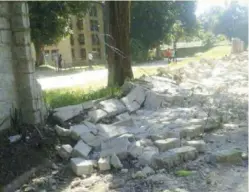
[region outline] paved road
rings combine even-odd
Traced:
[[[62,88],[80,85],[85,85],[89,83],[89,82],[96,81],[106,80],[107,76],[107,70],[105,69],[101,69],[103,70],[85,71],[76,72],[68,73],[69,72],[61,73],[59,74],[53,71],[37,71],[37,78],[39,83],[40,83],[43,90],[49,89]],[[150,62],[141,64],[137,67],[141,68],[146,67],[153,67],[157,66],[158,67],[167,65],[167,61],[161,60],[163,61]]]

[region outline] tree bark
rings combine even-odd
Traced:
[[[44,64],[44,59],[43,55],[44,45],[42,45],[42,44],[38,42],[34,42],[34,44],[36,55],[36,67],[38,67],[43,64]]]
[[[108,55],[108,86],[114,86],[118,85],[119,86],[123,85],[126,78],[133,78],[132,68],[131,67],[130,44],[130,1],[107,1],[107,5],[109,9],[109,30],[108,47],[107,51]]]

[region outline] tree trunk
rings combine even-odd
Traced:
[[[160,59],[161,57],[160,50],[160,46],[159,44],[156,48],[156,59]]]
[[[107,1],[107,5],[109,9],[109,33],[110,37],[108,39],[108,50],[107,48],[108,56],[108,86],[116,86],[114,85],[122,86],[126,78],[133,78],[132,68],[131,67],[130,44],[130,1]]]
[[[44,57],[43,55],[44,45],[42,45],[42,44],[38,42],[34,42],[34,44],[36,55],[36,60],[35,64],[36,62],[36,67],[38,67],[43,64],[44,64]]]

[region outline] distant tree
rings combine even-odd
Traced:
[[[248,6],[245,6],[241,5],[236,1],[232,1],[227,9],[221,15],[217,24],[216,25],[214,32],[217,34],[223,34],[227,36],[230,39],[234,37],[238,37],[239,38],[245,42],[246,46],[248,46]]]
[[[38,66],[42,63],[42,59],[41,55],[45,45],[50,45],[58,42],[63,36],[68,35],[70,31],[69,27],[70,21],[70,15],[74,15],[83,16],[91,6],[91,3],[86,1],[29,1],[28,0],[30,18],[31,38],[35,48],[36,52],[36,62]]]
[[[108,1],[107,4],[109,10],[108,19],[109,23],[108,24],[108,29],[110,38],[108,38],[108,51],[107,49],[108,57],[108,86],[116,86],[114,85],[122,86],[126,78],[133,78],[132,68],[131,68],[130,45],[130,11],[131,1]]]

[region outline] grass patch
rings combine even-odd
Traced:
[[[88,89],[86,90],[78,88],[72,89],[68,88],[64,89],[56,89],[52,90],[44,91],[44,97],[45,95],[46,103],[52,108],[56,108],[71,105],[79,104],[86,101],[99,99],[105,97],[118,97],[118,98],[122,96],[122,92],[120,88],[118,87],[113,87],[111,88],[107,87],[105,88],[101,88],[96,90],[92,89]]]
[[[180,177],[184,177],[192,175],[194,173],[192,171],[184,170],[178,170],[180,171],[176,171],[175,174],[176,176]]]

